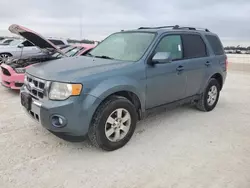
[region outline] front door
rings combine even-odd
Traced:
[[[146,84],[147,82],[146,97],[146,108],[148,109],[176,101],[185,97],[186,79],[185,68],[183,64],[183,52],[181,36],[179,35],[167,35],[162,37],[158,44],[155,48],[152,53],[154,54],[158,52],[171,52],[172,61],[170,63],[150,65],[147,65],[146,72],[147,79]]]

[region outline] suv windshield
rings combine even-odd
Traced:
[[[92,56],[99,58],[113,59],[125,61],[138,61],[143,55],[153,40],[155,36],[155,33],[137,32],[120,32],[122,33],[117,33],[113,34],[107,38],[90,52],[89,55]]]

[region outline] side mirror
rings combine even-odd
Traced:
[[[157,52],[153,57],[151,61],[152,64],[159,64],[170,63],[172,61],[171,54],[170,52]]]
[[[25,46],[23,44],[19,44],[18,47],[19,48],[23,48]]]

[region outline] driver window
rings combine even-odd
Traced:
[[[168,35],[170,36],[165,36],[165,37],[161,39],[160,43],[158,45],[155,50],[155,53],[160,52],[170,52],[171,54],[172,60],[176,60],[181,59],[183,58],[183,54],[182,45],[181,36],[179,35]]]
[[[32,43],[26,40],[27,41],[25,41],[22,43],[24,47],[27,47],[34,46]]]

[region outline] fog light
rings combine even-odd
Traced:
[[[53,115],[51,118],[51,122],[54,127],[60,128],[64,127],[67,123],[66,119],[63,117],[59,115]]]

